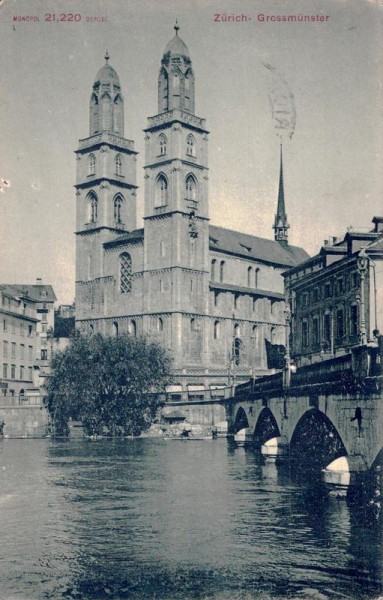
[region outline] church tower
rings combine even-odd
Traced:
[[[97,73],[90,98],[89,137],[80,140],[76,153],[77,163],[76,200],[76,285],[76,298],[80,300],[81,284],[88,283],[103,277],[103,243],[136,228],[136,154],[133,141],[124,138],[124,101],[118,75],[109,62],[109,56],[106,52],[104,65]]]
[[[192,327],[199,333],[191,337],[199,340],[196,345],[195,360],[201,362],[204,350],[203,315],[208,315],[209,289],[208,169],[208,133],[205,126],[205,120],[195,115],[195,78],[189,51],[179,34],[179,28],[176,21],[174,36],[166,47],[162,57],[158,80],[158,115],[148,118],[148,126],[145,131],[146,149],[145,180],[145,254],[144,258],[146,310],[151,313],[159,313],[168,310],[172,323],[172,339],[170,345],[176,360],[182,360],[182,342]]]
[[[290,226],[288,222],[287,216],[285,208],[284,188],[283,173],[283,166],[282,145],[281,143],[280,150],[280,173],[279,182],[278,199],[277,212],[275,216],[274,225],[273,227],[274,231],[274,239],[284,245],[288,245],[288,230]]]

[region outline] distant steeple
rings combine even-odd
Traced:
[[[283,175],[283,166],[282,143],[280,149],[280,175],[279,179],[278,200],[277,212],[275,216],[274,225],[273,227],[274,231],[274,236],[275,240],[283,244],[288,244],[288,232],[289,226],[286,212],[285,207],[284,186]]]

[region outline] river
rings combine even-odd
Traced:
[[[0,495],[1,527],[0,600],[81,599],[117,598],[186,600],[192,598],[222,600],[316,599],[377,598],[383,593],[382,524],[376,515],[329,494],[321,483],[309,480],[293,481],[287,470],[279,469],[272,463],[260,464],[257,454],[233,447],[225,438],[214,441],[165,441],[156,438],[115,441],[0,440]]]

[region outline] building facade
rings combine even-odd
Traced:
[[[189,50],[178,34],[177,25],[175,35],[167,45],[162,57],[158,81],[158,114],[149,118],[145,132],[145,194],[144,227],[136,230],[136,152],[133,141],[124,137],[124,101],[118,75],[109,63],[109,55],[96,77],[91,95],[89,138],[80,140],[77,152],[76,204],[77,208],[76,241],[76,325],[87,333],[146,335],[170,350],[174,360],[174,385],[169,389],[175,400],[196,400],[204,398],[207,392],[268,372],[265,339],[272,344],[284,344],[285,330],[283,271],[307,259],[306,251],[288,244],[288,226],[284,199],[282,155],[277,210],[274,225],[274,241],[211,225],[209,221],[208,180],[208,133],[205,120],[195,113],[195,77]]]
[[[284,273],[286,292],[291,311],[290,353],[297,367],[303,366],[338,356],[346,355],[359,346],[378,346],[383,327],[383,278],[382,274],[383,254],[383,217],[373,217],[374,228],[369,232],[358,232],[350,229],[342,240],[333,239],[326,242],[317,255]]]
[[[36,362],[36,327],[38,322],[35,301],[21,291],[16,289],[12,286],[0,285],[0,316],[1,320],[0,335],[1,369],[0,387],[2,397],[14,397],[25,398],[28,390],[34,388],[34,369]]]

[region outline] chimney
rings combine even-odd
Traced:
[[[42,278],[36,278],[36,285],[41,285],[42,283]]]
[[[381,233],[383,230],[383,217],[379,217],[375,216],[374,217],[372,220],[373,224],[374,222],[375,227],[373,231],[375,233]]]
[[[334,236],[332,238],[332,245],[334,245],[338,242],[338,238]]]

